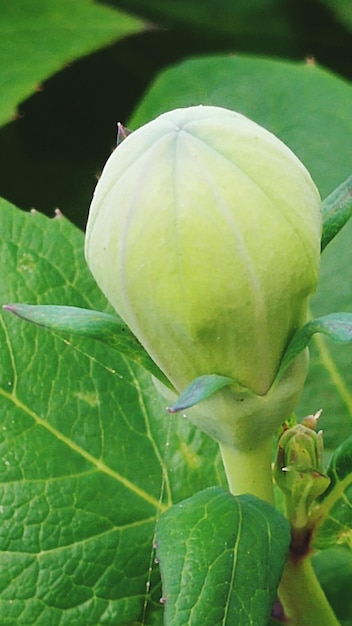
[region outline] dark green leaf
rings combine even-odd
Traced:
[[[288,550],[290,538],[288,523],[275,509],[263,501],[248,495],[235,497],[221,488],[210,488],[174,506],[161,516],[158,522],[156,535],[157,555],[160,564],[163,586],[163,600],[165,604],[164,626],[197,626],[201,624],[231,626],[266,626],[275,597],[277,587]]]
[[[110,346],[142,366],[164,384],[174,389],[166,377],[152,360],[136,338],[118,316],[78,307],[47,305],[30,305],[18,303],[3,306],[3,308],[17,315],[23,319],[55,331],[69,333],[101,341]]]
[[[352,7],[350,3],[345,0],[319,0],[321,4],[322,4],[329,8],[344,25],[352,31]]]
[[[279,378],[283,375],[296,356],[306,348],[314,334],[319,333],[326,335],[335,342],[340,344],[352,342],[352,313],[333,313],[307,322],[294,336],[285,353],[280,366],[279,374]]]
[[[352,214],[352,175],[346,180],[326,198],[323,203],[323,228],[321,248],[323,251],[326,246],[336,235],[347,222],[350,218]]]
[[[312,559],[314,568],[324,592],[335,613],[337,618],[342,626],[352,626],[352,598],[351,591],[352,569],[352,550],[341,548],[333,548],[324,550],[314,555]]]
[[[221,389],[232,384],[234,381],[230,378],[213,374],[214,375],[204,375],[199,377],[192,381],[192,382],[178,398],[176,402],[167,410],[171,413],[175,413],[189,408],[208,398]]]
[[[1,90],[0,113],[0,123],[5,123],[14,116],[18,104],[38,89],[41,82],[70,62],[76,59],[131,33],[141,30],[143,24],[133,17],[105,6],[98,5],[91,0],[62,0],[55,2],[44,0],[0,0],[0,13],[1,17],[0,30],[1,51],[0,60]]]
[[[327,473],[331,480],[330,486],[323,495],[319,504],[319,507],[314,514],[317,521],[317,527],[314,536],[314,546],[320,549],[338,546],[343,546],[352,549],[352,437],[349,437],[333,454],[328,469]]]

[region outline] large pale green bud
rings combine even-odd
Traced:
[[[100,288],[177,390],[181,391],[195,378],[204,374],[217,374],[230,377],[235,381],[233,386],[200,405],[200,411],[190,410],[189,418],[218,440],[246,447],[249,441],[248,421],[252,422],[258,439],[269,435],[294,407],[306,374],[306,355],[298,356],[279,386],[274,384],[284,350],[296,331],[306,322],[308,297],[316,288],[320,254],[321,208],[319,195],[305,167],[283,143],[270,133],[240,114],[219,107],[197,106],[167,112],[129,135],[110,157],[99,180],[90,209],[86,238],[86,259]]]

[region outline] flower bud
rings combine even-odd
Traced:
[[[310,505],[325,492],[330,483],[330,479],[323,471],[323,435],[322,431],[317,432],[301,423],[287,430],[282,434],[279,440],[277,457],[274,467],[274,474],[276,482],[286,496],[286,505],[291,523],[295,528],[307,526]],[[320,411],[316,416],[308,416],[313,418],[320,415]]]
[[[195,106],[166,113],[127,136],[110,157],[99,180],[90,209],[86,237],[86,256],[88,264],[98,284],[116,310],[178,391],[182,391],[194,378],[206,374],[216,374],[231,377],[235,384],[200,405],[201,411],[190,410],[189,418],[218,440],[240,445],[248,439],[248,415],[254,416],[254,431],[268,437],[294,408],[306,374],[306,355],[298,356],[281,381],[281,391],[275,387],[275,379],[285,349],[295,333],[306,321],[308,297],[316,288],[320,257],[321,209],[319,195],[305,167],[284,144],[270,133],[240,114],[219,107]],[[223,410],[217,401],[226,406],[224,420],[220,415]],[[268,426],[257,429],[257,419]]]

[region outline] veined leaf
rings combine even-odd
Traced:
[[[156,519],[162,510],[210,484],[225,483],[216,444],[189,425],[188,421],[170,417],[145,371],[104,344],[82,337],[63,339],[38,326],[27,324],[3,311],[0,316],[0,386],[1,408],[0,443],[0,520],[1,524],[0,623],[7,626],[92,625],[120,626],[133,623],[162,626],[163,610],[159,602],[161,592],[158,568],[149,571],[152,560],[152,546]],[[22,300],[41,304],[70,303],[74,306],[109,311],[108,305],[96,286],[85,264],[83,252],[83,234],[63,218],[51,220],[39,214],[24,214],[2,200],[0,204],[1,228],[0,253],[1,276],[0,303]]]
[[[174,506],[161,516],[158,522],[156,535],[157,557],[160,563],[163,585],[163,598],[165,605],[165,626],[197,626],[201,624],[221,624],[225,626],[266,626],[275,598],[276,591],[289,547],[290,535],[288,523],[278,511],[263,501],[248,495],[235,497],[221,488],[209,488]]]

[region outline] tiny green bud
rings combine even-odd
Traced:
[[[272,434],[294,409],[306,376],[307,354],[298,355],[278,385],[275,380],[285,349],[295,333],[307,321],[308,297],[316,288],[320,257],[321,209],[319,194],[306,169],[293,153],[272,134],[240,114],[219,107],[197,106],[167,112],[127,136],[110,157],[99,180],[90,209],[86,237],[86,258],[96,281],[114,307],[177,390],[181,392],[198,376],[214,374],[231,378],[235,383],[189,411],[188,418],[217,440],[243,448],[255,445]]]
[[[285,494],[288,516],[294,528],[303,528],[308,524],[309,510],[313,502],[326,491],[330,483],[330,478],[323,472],[323,431],[315,432],[311,426],[317,422],[320,412],[314,416],[310,416],[302,422],[309,423],[308,427],[302,423],[284,431],[279,440],[278,445],[277,459],[274,465],[274,476],[277,484]]]

